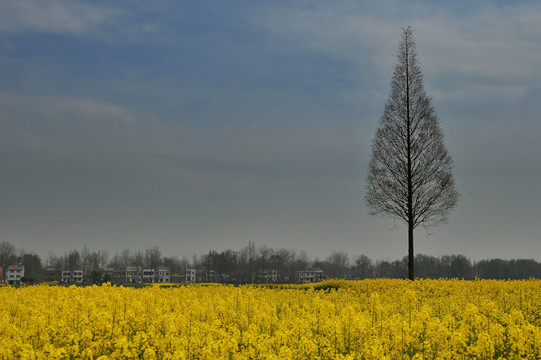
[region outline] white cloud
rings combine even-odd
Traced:
[[[265,29],[273,36],[278,37],[281,41],[280,46],[290,51],[304,51],[308,49],[328,54],[339,59],[343,59],[360,63],[368,60],[377,63],[380,58],[380,52],[394,53],[394,48],[385,51],[385,44],[396,42],[400,25],[381,18],[375,18],[369,13],[364,13],[361,8],[354,6],[337,6],[333,3],[324,2],[312,7],[296,8],[277,7],[270,9],[254,17],[254,22]],[[366,59],[368,53],[370,58]],[[388,62],[393,63],[392,59]]]
[[[499,7],[481,4],[468,13],[445,7],[440,3],[412,2],[404,14],[397,11],[387,12],[383,9],[398,5],[393,2],[383,2],[376,8],[369,4],[344,1],[337,4],[319,3],[315,5],[295,8],[275,7],[253,18],[273,36],[281,40],[280,45],[287,46],[288,52],[297,49],[314,51],[358,65],[357,77],[366,65],[377,70],[378,84],[387,84],[391,75],[401,28],[411,24],[414,29],[421,65],[427,79],[435,82],[432,86],[442,94],[465,99],[481,94],[480,90],[486,90],[499,101],[503,99],[516,101],[541,81],[541,74],[538,70],[541,56],[541,8],[536,4],[516,4]]]
[[[541,33],[541,11],[535,8],[524,7],[515,9],[514,14],[509,14],[503,9],[489,9],[477,16],[463,19],[458,17],[438,16],[425,19],[419,19],[416,23],[415,29],[418,46],[422,51],[423,67],[434,72],[451,72],[473,77],[476,82],[480,79],[493,81],[516,82],[532,81],[531,76],[538,76],[538,59],[541,54],[541,50],[537,45],[541,39],[540,35],[532,35]],[[531,17],[537,18],[538,22],[530,21]]]
[[[2,10],[0,13],[0,31],[16,32],[19,31],[30,31],[69,34],[79,35],[89,33],[99,29],[102,25],[112,21],[113,18],[121,14],[119,10],[114,8],[76,1],[56,0],[45,1],[33,0],[20,0],[16,1],[2,1]]]

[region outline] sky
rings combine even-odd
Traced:
[[[419,228],[415,234],[415,252],[434,256],[464,254],[473,261],[495,257],[541,259],[541,4],[537,1],[270,1],[157,1],[0,0],[0,239],[45,257],[83,248],[114,252],[158,246],[164,255],[188,256],[229,249],[238,250],[252,242],[259,246],[304,250],[312,257],[324,258],[334,250],[379,259],[397,259],[407,255],[407,226],[398,220],[370,216],[364,200],[371,142],[387,97],[402,28],[412,25],[426,90],[440,119],[446,146],[454,161],[453,173],[460,199],[447,224],[428,229]]]

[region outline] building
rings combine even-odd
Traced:
[[[274,283],[278,282],[280,275],[280,271],[275,269],[262,269],[258,271],[258,282],[263,283]]]
[[[25,269],[23,265],[19,264],[20,265],[11,265],[7,268],[5,276],[5,281],[7,284],[14,285],[20,285],[21,283],[22,278],[24,278]]]
[[[117,284],[124,284],[126,281],[126,270],[124,269],[116,269],[113,271],[112,282],[112,283]]]
[[[185,275],[175,274],[171,274],[171,283],[184,283],[185,281]]]
[[[196,282],[196,280],[197,270],[193,268],[186,268],[186,272],[185,279],[186,282],[190,282],[192,283]]]
[[[140,266],[126,266],[125,273],[125,283],[128,284],[141,284],[142,282],[142,267]]]
[[[102,273],[102,281],[105,282],[112,282],[114,277],[114,269],[112,268],[105,268]]]
[[[171,272],[169,267],[158,267],[154,269],[142,269],[142,283],[167,283],[171,282]]]
[[[79,283],[79,284],[83,282],[83,271],[81,270],[75,270],[71,271],[69,270],[65,270],[67,271],[62,271],[61,280],[64,283],[72,284]]]
[[[229,283],[231,280],[231,275],[228,273],[221,273],[216,276],[216,281],[222,283]]]
[[[198,282],[216,282],[217,280],[216,270],[202,270],[198,272],[196,276]]]
[[[161,283],[170,283],[171,281],[171,272],[169,267],[157,267],[155,271],[155,276],[156,282]]]
[[[83,270],[75,270],[73,271],[72,272],[72,278],[74,283],[82,283],[83,281]]]
[[[62,272],[55,269],[56,268],[50,267],[46,267],[44,270],[44,281],[47,282],[51,282],[56,281],[60,282],[62,279]]]
[[[156,273],[155,269],[143,269],[142,278],[143,283],[155,283],[156,281]]]
[[[297,281],[300,283],[311,283],[318,282],[323,280],[323,271],[321,270],[304,270],[302,271],[297,271]]]
[[[61,282],[66,283],[71,283],[72,276],[72,272],[68,270],[63,270],[61,274]]]
[[[110,269],[105,273],[109,276],[112,276],[112,283],[120,285],[130,285],[141,284],[144,282],[152,282],[147,278],[143,279],[143,273],[148,271],[148,269],[143,270],[142,266],[135,266],[131,265],[121,269]]]

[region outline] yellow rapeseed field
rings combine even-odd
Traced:
[[[7,286],[0,288],[0,358],[7,359],[338,359],[541,359],[541,281],[435,280],[381,280],[329,281],[312,285],[252,286],[191,285],[166,287],[150,286],[139,289],[119,286],[66,287],[41,285],[16,288]]]

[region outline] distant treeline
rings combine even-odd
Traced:
[[[375,261],[364,255],[351,256],[344,252],[334,251],[323,259],[312,258],[304,251],[280,248],[276,249],[265,246],[257,246],[251,242],[245,247],[239,250],[210,251],[206,254],[179,257],[175,255],[163,255],[158,246],[150,247],[143,251],[126,249],[111,256],[105,250],[91,251],[84,247],[81,251],[73,250],[61,255],[50,254],[45,262],[34,253],[19,249],[9,242],[3,241],[0,245],[0,265],[4,269],[11,265],[20,263],[25,266],[25,278],[36,282],[43,280],[44,268],[49,267],[58,270],[83,270],[85,277],[89,277],[98,270],[109,268],[118,269],[131,265],[141,266],[144,268],[169,267],[172,274],[184,275],[187,267],[219,274],[234,274],[238,282],[243,283],[257,282],[259,272],[266,270],[278,270],[278,282],[294,281],[297,272],[305,270],[322,270],[325,278],[361,279],[366,278],[407,278],[407,257],[397,260],[379,260]],[[508,279],[541,278],[541,263],[530,259],[516,259],[512,260],[490,259],[473,262],[464,255],[434,256],[419,254],[415,258],[415,273],[418,278]]]

